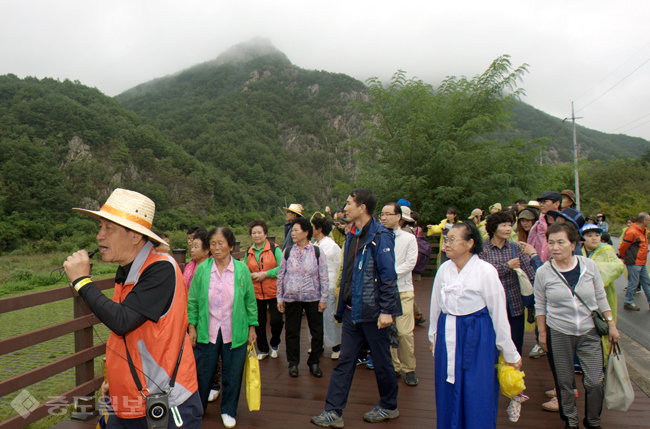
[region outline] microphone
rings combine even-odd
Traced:
[[[59,267],[61,268],[56,269],[52,272],[52,276],[55,272],[60,274],[62,279],[64,275],[65,270],[64,267]],[[88,257],[91,258],[97,253],[101,250],[98,248],[89,252],[88,253]]]

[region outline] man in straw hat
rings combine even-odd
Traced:
[[[65,271],[73,286],[91,310],[111,331],[107,344],[106,369],[111,402],[116,415],[108,419],[107,428],[147,428],[146,397],[163,392],[169,393],[169,427],[200,428],[202,408],[199,396],[195,364],[191,344],[187,335],[187,291],[181,270],[170,255],[156,250],[153,243],[165,242],[151,230],[156,206],[151,199],[137,192],[117,188],[98,211],[76,208],[72,210],[99,220],[98,244],[104,262],[113,262],[119,265],[115,278],[115,288],[112,301],[103,295],[89,277],[90,269],[88,254],[84,249],[68,257],[64,265]],[[177,374],[173,384],[171,379],[173,374]]]
[[[286,212],[285,234],[285,238],[283,246],[283,250],[293,245],[293,241],[291,235],[291,230],[293,225],[293,221],[298,217],[302,217],[303,206],[300,204],[290,204],[290,207],[283,207]]]

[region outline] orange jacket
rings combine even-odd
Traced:
[[[247,252],[247,265],[251,273],[264,271],[268,271],[278,266],[275,256],[275,245],[271,246],[270,241],[267,239],[260,255],[259,263],[257,262],[254,248],[251,244]],[[253,281],[256,300],[266,300],[276,298],[277,292],[277,278],[267,278],[261,282]]]
[[[647,228],[642,229],[634,222],[630,227],[627,228],[624,235],[621,240],[619,247],[619,255],[623,258],[625,265],[646,265],[648,252]]]
[[[181,346],[181,341],[185,342],[182,358],[174,387],[169,398],[170,406],[177,406],[186,401],[198,388],[196,369],[192,346],[187,333],[187,292],[183,276],[179,267],[169,254],[157,252],[148,242],[135,259],[124,285],[116,284],[112,300],[120,303],[133,288],[146,268],[154,262],[168,261],[174,265],[176,276],[176,284],[173,301],[168,311],[156,322],[149,320],[123,337],[111,332],[107,343],[106,358],[106,369],[112,406],[119,417],[126,419],[145,417],[146,401],[138,390],[128,365],[125,344],[133,361],[142,386],[151,394],[160,392],[157,385],[168,392],[170,380],[177,362]]]

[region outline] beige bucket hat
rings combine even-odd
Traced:
[[[412,223],[416,221],[412,218],[412,213],[410,207],[406,206],[401,206],[402,218],[404,220],[407,222]]]
[[[166,243],[163,239],[151,231],[153,221],[155,212],[155,203],[149,198],[144,195],[137,192],[120,188],[116,188],[98,212],[80,208],[73,208],[74,211],[84,214],[98,220],[105,219],[146,236],[159,243]]]
[[[470,217],[467,218],[470,220],[483,215],[483,211],[481,209],[477,208],[475,208],[471,213]]]
[[[291,206],[282,208],[287,211],[290,211],[302,217],[302,212],[304,209],[302,205],[300,204],[291,204],[289,205]]]

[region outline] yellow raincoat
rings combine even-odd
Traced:
[[[437,257],[436,267],[439,268],[441,263],[441,259],[443,244],[444,234],[442,234],[443,230],[444,230],[447,223],[447,219],[443,219],[439,225],[431,225],[428,227],[427,236],[430,236],[439,233],[440,237],[439,249]]]
[[[625,266],[621,260],[617,257],[616,252],[613,247],[606,243],[602,243],[588,256],[586,248],[582,248],[583,255],[595,261],[597,265],[603,281],[607,299],[611,309],[613,319],[616,324],[617,318],[617,298],[615,284],[615,280],[625,271]],[[609,350],[609,342],[607,338],[603,336],[603,342],[605,355],[607,355]]]

